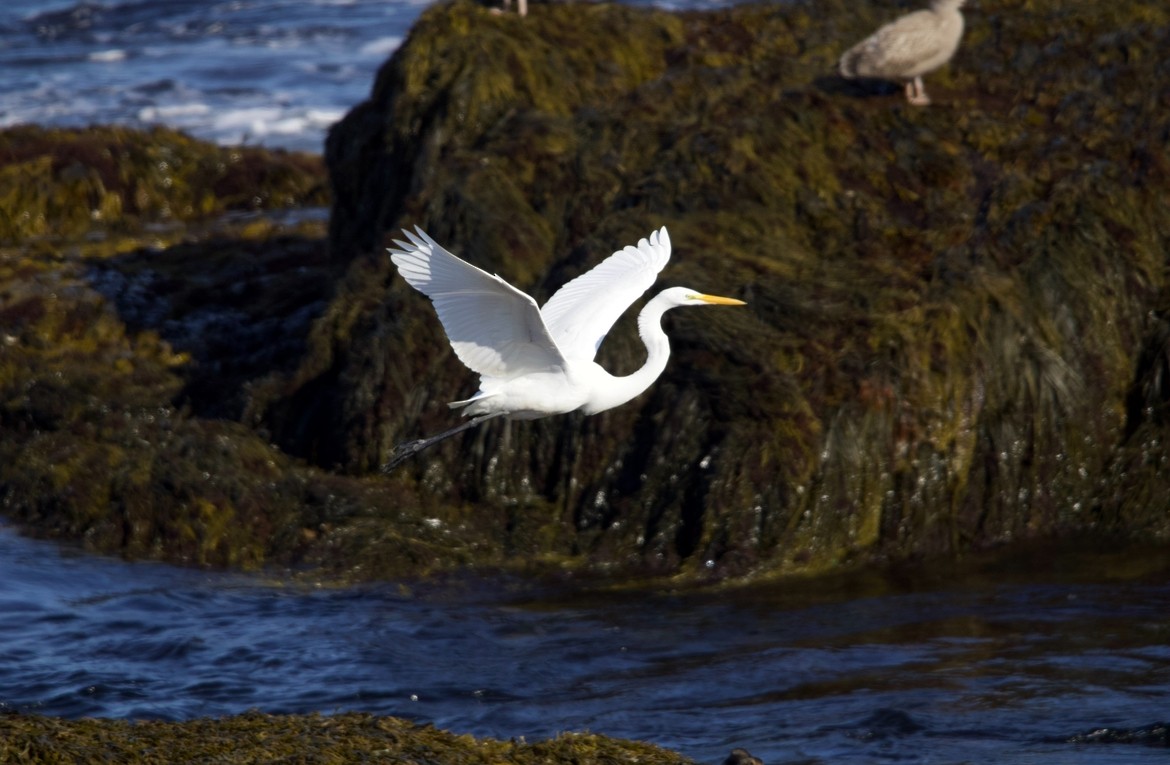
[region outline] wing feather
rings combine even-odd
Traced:
[[[398,247],[389,249],[392,260],[401,275],[410,285],[430,298],[456,355],[468,368],[482,376],[507,379],[526,372],[563,367],[564,358],[546,327],[534,300],[499,277],[488,273],[464,261],[447,251],[417,226],[414,233],[403,230],[409,242],[394,240]]]
[[[637,246],[628,246],[616,252],[591,270],[567,283],[550,298],[540,310],[545,326],[566,358],[592,360],[606,335],[621,314],[652,285],[671,256],[671,244],[666,228],[662,228],[640,241]]]
[[[938,15],[930,10],[918,10],[887,24],[846,52],[841,58],[841,70],[847,76],[909,78],[925,73],[952,52],[958,41],[953,34],[941,34],[943,25]]]

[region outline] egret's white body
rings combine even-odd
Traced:
[[[964,20],[960,10],[965,0],[932,0],[929,8],[910,13],[882,27],[842,55],[839,62],[839,72],[845,78],[863,77],[896,80],[904,83],[907,100],[913,105],[926,105],[930,103],[921,77],[940,67],[952,58],[957,49],[964,30]]]
[[[470,399],[450,403],[475,419],[438,436],[400,446],[388,468],[434,442],[490,418],[531,419],[577,411],[592,415],[624,404],[647,389],[664,370],[670,353],[668,338],[661,327],[661,317],[670,308],[713,304],[743,305],[743,301],[707,295],[682,287],[666,289],[646,304],[638,318],[639,333],[648,351],[647,363],[629,376],[613,376],[594,361],[599,345],[620,315],[653,283],[671,255],[670,241],[665,226],[634,246],[619,250],[593,269],[567,283],[539,309],[534,299],[501,279],[466,262],[445,250],[423,231],[404,232],[409,241],[394,240],[399,248],[388,250],[400,274],[411,286],[431,298],[455,354],[467,367],[480,375],[480,390]]]

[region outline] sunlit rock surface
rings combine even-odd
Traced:
[[[100,541],[96,546],[208,563],[304,563],[376,576],[470,564],[576,568],[695,578],[826,570],[853,562],[952,555],[1011,542],[1080,536],[1145,541],[1170,540],[1170,452],[1165,445],[1170,353],[1166,268],[1170,221],[1170,12],[1161,1],[1070,7],[1054,0],[979,3],[955,60],[932,77],[932,109],[911,109],[896,88],[869,90],[834,75],[841,50],[896,10],[892,5],[809,1],[680,14],[610,5],[535,5],[524,20],[465,2],[429,8],[361,103],[334,129],[326,148],[332,206],[327,247],[276,228],[224,245],[91,256],[54,248],[30,261],[27,238],[44,232],[9,223],[26,265],[6,265],[5,285],[40,284],[42,307],[4,299],[1,424],[20,469],[2,466],[4,511],[31,526]],[[418,225],[460,255],[545,300],[562,283],[663,224],[676,248],[662,281],[747,299],[749,308],[669,317],[674,354],[664,377],[638,401],[601,415],[486,426],[382,478],[376,470],[397,443],[456,424],[445,403],[471,395],[476,380],[451,354],[431,306],[399,280],[382,248],[399,227]],[[209,271],[211,304],[238,320],[214,326],[258,353],[200,341],[190,322],[209,320],[200,295],[143,271],[192,273],[192,262]],[[630,319],[614,328],[598,359],[613,372],[631,372],[644,358]],[[61,368],[54,348],[73,336],[98,366]],[[47,306],[62,272],[74,280],[65,324]],[[103,199],[86,163],[53,176]],[[222,290],[249,277],[265,297],[231,303]],[[156,530],[177,495],[187,521]],[[93,208],[114,216],[125,195]],[[243,276],[241,258],[272,278]],[[20,184],[0,177],[6,201]],[[135,309],[133,286],[151,298]],[[282,343],[265,357],[265,336]]]

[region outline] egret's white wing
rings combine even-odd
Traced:
[[[393,263],[407,283],[431,299],[453,349],[460,360],[470,369],[484,377],[509,378],[521,373],[564,366],[564,358],[547,330],[534,300],[499,277],[488,273],[458,258],[439,245],[417,226],[415,233],[403,230],[410,242],[395,240],[400,249],[389,249]]]
[[[591,270],[567,283],[549,299],[540,311],[549,332],[566,358],[592,360],[606,335],[621,314],[652,285],[670,257],[671,247],[667,229],[663,227],[640,241],[636,247],[630,245],[615,253]]]

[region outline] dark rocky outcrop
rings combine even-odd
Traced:
[[[0,508],[29,529],[86,540],[93,548],[214,565],[311,565],[364,577],[397,576],[465,565],[582,569],[683,579],[821,571],[857,562],[954,555],[1009,543],[1093,536],[1118,545],[1169,541],[1170,296],[1166,276],[1170,213],[1170,13],[1160,1],[1069,7],[1055,0],[980,2],[955,61],[931,78],[932,107],[908,107],[897,88],[843,82],[832,74],[838,53],[902,5],[798,1],[698,14],[587,4],[536,5],[525,19],[462,2],[429,8],[361,103],[331,132],[326,151],[332,208],[326,253],[323,226],[270,224],[261,212],[322,203],[322,173],[312,157],[217,149],[166,131],[0,131]],[[445,402],[468,396],[476,381],[451,354],[429,304],[400,281],[381,248],[398,227],[418,224],[454,250],[544,300],[562,283],[661,224],[669,226],[676,253],[661,281],[745,298],[750,308],[670,316],[674,355],[663,379],[635,403],[600,415],[485,426],[384,478],[376,471],[396,443],[455,424]],[[629,316],[612,331],[598,361],[620,373],[643,361]],[[225,211],[248,212],[221,225],[208,222]]]
[[[251,386],[298,365],[309,325],[332,292],[322,221],[311,210],[328,201],[321,158],[255,149],[223,149],[165,129],[146,132],[115,128],[61,130],[21,127],[0,132],[0,153],[4,158],[0,221],[9,224],[0,243],[0,513],[35,535],[82,541],[91,550],[215,567],[294,566],[371,577],[422,575],[436,567],[469,563],[465,543],[429,526],[412,489],[393,482],[363,483],[307,466],[276,450],[263,434],[238,422]]]
[[[351,264],[287,396],[272,403],[267,419],[288,451],[359,474],[376,469],[395,442],[454,422],[444,403],[474,391],[474,378],[453,359],[429,305],[401,284],[380,248],[397,227],[419,224],[453,249],[541,298],[615,249],[666,223],[677,252],[662,280],[747,298],[751,310],[672,318],[675,355],[661,383],[632,405],[588,419],[568,417],[531,424],[491,424],[412,467],[426,491],[495,515],[516,534],[537,535],[523,546],[663,572],[824,569],[850,559],[955,553],[1021,539],[1081,533],[1167,537],[1163,433],[1170,100],[1165,57],[1170,15],[1158,2],[1072,10],[1057,2],[981,3],[956,61],[934,78],[935,106],[915,110],[892,89],[847,84],[829,74],[842,46],[888,15],[893,7],[799,2],[680,14],[610,5],[540,5],[524,20],[461,2],[430,9],[379,75],[371,96],[333,130],[326,150],[334,192],[331,251]],[[643,354],[627,323],[614,330],[599,360],[614,370],[630,370]]]

